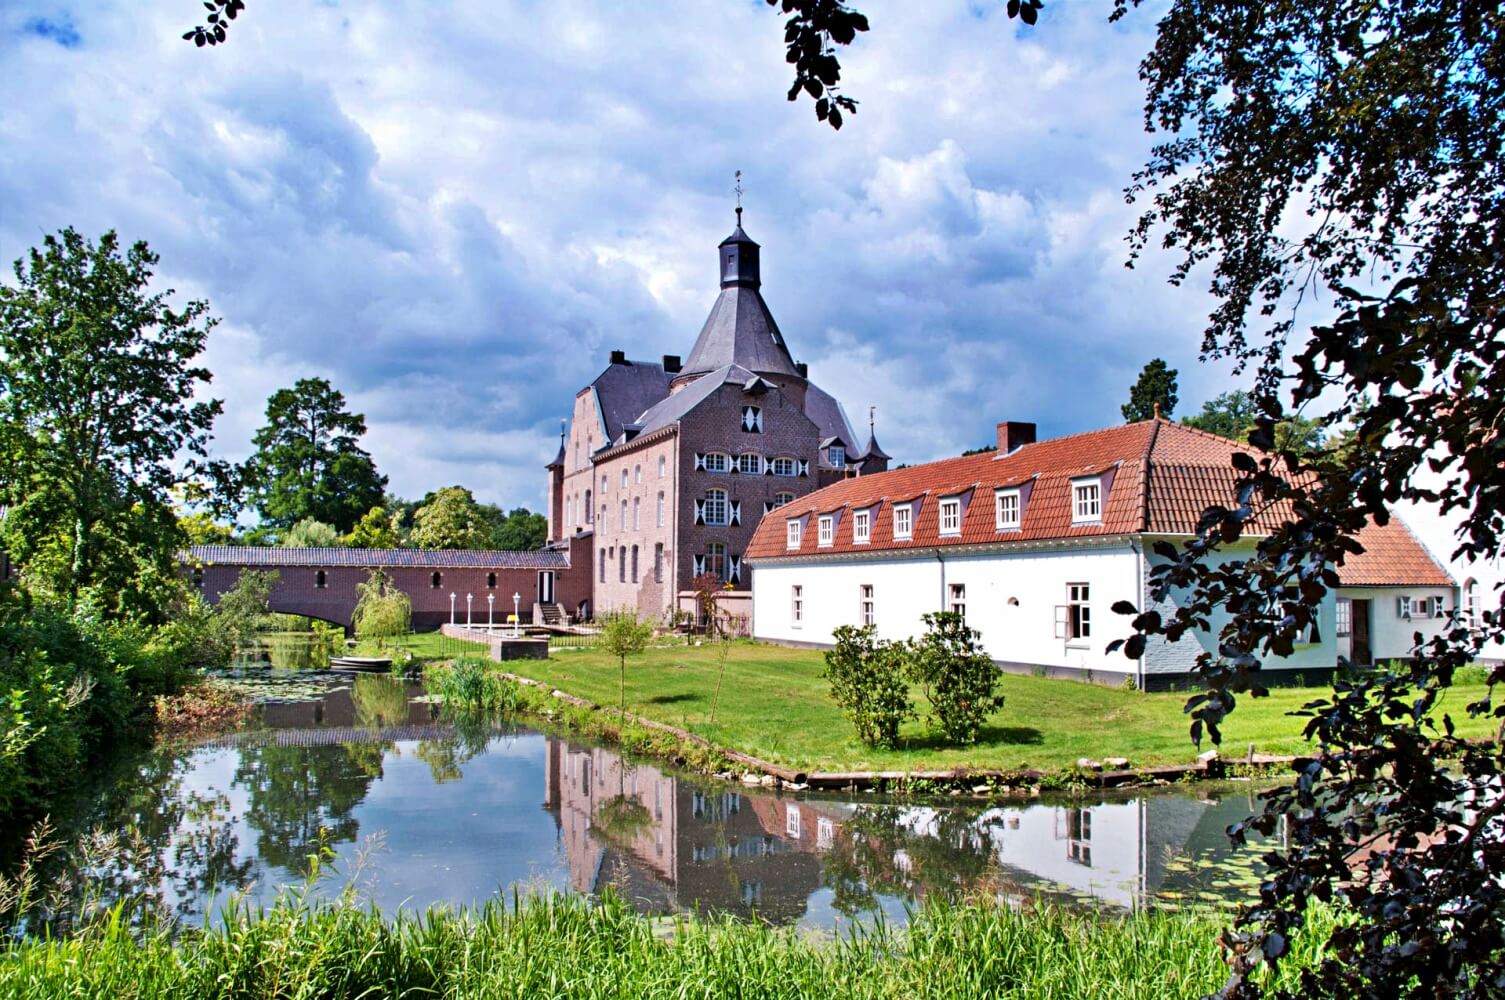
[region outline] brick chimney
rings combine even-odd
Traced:
[[[613,365],[626,364],[626,358],[625,351],[621,350],[614,350],[610,352],[609,363]]]
[[[1027,444],[1034,443],[1036,439],[1036,423],[1029,422],[1003,421],[997,424],[997,446],[999,455],[1006,455]]]

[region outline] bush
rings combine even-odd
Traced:
[[[432,667],[424,672],[424,682],[427,689],[443,698],[446,708],[463,711],[491,713],[515,711],[523,706],[524,700],[520,684],[504,675],[489,661],[476,657],[463,657],[450,664]]]
[[[869,746],[892,747],[897,743],[899,727],[905,719],[916,717],[909,696],[906,666],[906,644],[876,639],[874,627],[841,626],[834,631],[835,647],[825,654],[826,668],[822,675],[830,680],[832,697],[855,726],[859,738]]]
[[[927,631],[919,640],[907,644],[906,655],[910,675],[924,690],[934,712],[933,718],[947,739],[960,744],[975,741],[988,715],[1002,707],[1003,697],[994,693],[998,669],[977,644],[979,633],[965,624],[961,616],[950,611],[922,615]]]

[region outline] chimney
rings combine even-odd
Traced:
[[[626,360],[625,351],[621,350],[614,350],[610,352],[609,364],[626,364]]]
[[[803,379],[808,379],[808,365],[803,362],[795,363],[795,369],[798,376]]]
[[[680,356],[666,354],[662,356],[662,365],[665,372],[671,374],[677,373],[681,371],[682,365]]]
[[[1036,439],[1036,423],[1029,422],[1003,421],[997,424],[997,446],[999,455],[1006,455],[1027,444],[1034,443]]]

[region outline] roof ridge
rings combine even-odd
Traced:
[[[1141,530],[1148,530],[1150,518],[1149,483],[1153,452],[1157,441],[1161,420],[1157,417],[1152,424],[1141,459],[1139,483],[1141,505]]]
[[[1185,432],[1224,444],[1226,446],[1237,449],[1245,449],[1258,453],[1263,453],[1262,449],[1257,448],[1247,442],[1242,442],[1187,424],[1161,417],[1159,421],[1175,428],[1180,432]]]

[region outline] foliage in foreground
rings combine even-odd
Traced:
[[[320,902],[306,891],[286,893],[267,909],[234,903],[212,929],[171,934],[166,928],[134,932],[119,910],[68,938],[14,944],[0,963],[0,993],[12,998],[137,998],[430,996],[443,997],[760,997],[779,998],[1042,997],[1164,1000],[1202,995],[1222,978],[1214,922],[1196,914],[1139,914],[1115,921],[1049,908],[1017,912],[992,906],[932,906],[919,909],[906,931],[882,925],[866,933],[822,943],[764,925],[711,919],[678,919],[669,934],[610,893],[597,905],[572,897],[545,896],[457,911],[440,908],[386,919],[348,894],[335,902]]]

